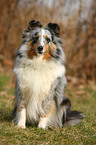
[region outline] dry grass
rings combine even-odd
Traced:
[[[28,125],[26,129],[19,129],[12,124],[10,116],[10,114],[13,108],[14,102],[13,97],[14,99],[14,82],[12,79],[13,76],[9,74],[1,74],[0,77],[0,144],[5,145],[9,145],[20,144],[24,145],[28,144],[28,145],[32,144],[36,145],[35,144],[41,145],[40,144],[46,145],[47,144],[53,144],[76,145],[95,145],[96,143],[96,86],[93,85],[93,86],[81,89],[76,87],[77,88],[69,89],[69,87],[66,91],[66,96],[70,98],[72,102],[72,109],[74,109],[82,111],[86,116],[86,117],[83,122],[74,127],[58,128],[59,129],[55,128],[50,130],[48,129],[44,131],[44,130],[29,126]],[[82,92],[83,90],[83,93],[79,93]]]

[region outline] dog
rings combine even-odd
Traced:
[[[13,111],[13,115],[14,119],[13,120],[18,127],[26,128],[26,120],[34,126],[35,125],[39,127],[40,128],[44,129],[56,127],[60,127],[61,128],[70,125],[72,126],[77,124],[81,122],[85,115],[80,112],[76,111],[71,111],[71,104],[70,100],[66,97],[64,95],[65,88],[67,83],[65,75],[65,55],[64,50],[62,44],[62,40],[60,34],[60,27],[55,23],[48,23],[45,28],[42,28],[42,24],[39,21],[33,20],[31,21],[30,21],[26,30],[24,31],[22,36],[23,40],[21,45],[17,52],[16,57],[15,65],[14,68],[14,72],[16,75],[15,97],[15,106]]]

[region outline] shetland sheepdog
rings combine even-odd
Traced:
[[[81,112],[75,111],[71,111],[71,104],[70,100],[66,97],[64,95],[65,88],[67,83],[65,75],[65,55],[64,50],[62,44],[62,40],[60,36],[60,27],[55,23],[48,23],[45,28],[42,28],[42,24],[38,21],[33,20],[29,22],[27,29],[23,32],[23,37],[22,35],[23,40],[21,45],[17,52],[15,65],[14,70],[15,75],[16,74],[15,98],[15,106],[13,112],[14,119],[13,120],[18,127],[26,128],[26,120],[33,125],[35,125],[42,129],[57,127],[64,127],[68,125],[72,126],[77,124],[80,123],[85,116]]]

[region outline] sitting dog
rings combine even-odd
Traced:
[[[16,75],[15,100],[15,106],[13,112],[14,120],[13,120],[18,127],[26,128],[26,120],[33,125],[38,125],[39,128],[44,128],[42,129],[57,127],[63,127],[69,125],[75,125],[80,122],[81,122],[84,117],[85,117],[81,112],[75,111],[70,111],[71,104],[70,100],[66,97],[64,95],[64,91],[67,83],[65,75],[65,65],[64,67],[65,60],[65,56],[64,51],[62,45],[62,40],[60,36],[60,30],[59,26],[55,23],[51,23],[47,24],[46,28],[42,28],[42,24],[38,21],[33,20],[29,22],[28,29],[24,31],[23,36],[23,40],[21,45],[17,52],[15,65],[14,70],[14,72]]]

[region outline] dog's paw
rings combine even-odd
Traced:
[[[12,121],[18,128],[22,128],[25,129],[26,127],[25,122],[20,120],[18,122],[18,119],[17,121],[15,117]]]
[[[22,128],[25,129],[27,127],[23,124],[22,123],[18,123],[17,126],[18,128]]]
[[[47,127],[48,118],[46,117],[42,118],[41,116],[38,126],[38,127],[44,129],[44,131]]]

